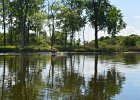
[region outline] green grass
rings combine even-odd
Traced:
[[[14,52],[18,50],[19,49],[14,46],[0,46],[0,52]]]
[[[96,49],[92,47],[82,47],[84,46],[72,48],[68,47],[66,48],[56,47],[57,50],[63,52],[124,52],[131,51],[138,52],[140,51],[140,47],[137,46],[133,47],[126,47],[119,45],[103,45],[105,46],[100,46],[100,48],[98,49]],[[49,47],[47,46],[29,46],[22,48],[24,47],[18,46],[19,47],[13,46],[0,46],[0,52],[49,52],[51,51]]]
[[[49,48],[40,46],[32,46],[24,47],[24,48],[20,46],[16,47],[17,46],[0,46],[0,52],[48,52],[51,50]]]

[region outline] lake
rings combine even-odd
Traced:
[[[11,53],[7,54],[0,54],[0,100],[140,100],[140,54],[136,53],[111,54],[89,54],[91,53],[83,54],[73,54],[61,53],[56,56],[52,56],[48,53],[30,53],[26,54],[20,53]]]

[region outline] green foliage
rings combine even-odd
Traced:
[[[8,45],[10,42],[10,45],[15,45],[19,44],[23,46],[26,46],[28,44],[28,40],[29,40],[28,36],[31,30],[37,32],[38,34],[40,30],[41,31],[46,18],[46,13],[43,11],[44,7],[44,0],[3,0],[5,3],[6,4],[2,6],[5,7],[5,13],[0,12],[1,15],[5,15],[5,21],[7,30],[8,28],[8,33],[10,33],[6,36],[5,34],[3,41],[5,41],[5,39],[8,38]],[[3,45],[6,43],[4,42],[5,43],[1,44]],[[0,23],[0,24],[4,24],[2,23]],[[1,21],[1,17],[0,19]],[[19,37],[21,38],[18,38]],[[17,41],[18,40],[20,41]]]
[[[107,16],[106,23],[108,34],[112,34],[110,35],[115,36],[118,32],[126,27],[126,24],[123,20],[123,16],[120,9],[119,11],[115,6],[111,6],[111,7],[108,11]]]
[[[0,46],[4,45],[3,44],[3,35],[4,34],[0,33]]]
[[[100,47],[99,51],[102,52],[120,52],[129,51],[127,49],[120,45],[104,45],[100,46]]]
[[[18,47],[14,46],[0,46],[0,52],[17,52],[15,53],[20,52],[49,52],[50,50],[51,49],[47,46],[30,46],[23,48],[19,46]]]
[[[94,29],[96,26],[98,31],[103,29],[104,28],[105,28],[106,19],[106,15],[107,11],[111,5],[110,4],[108,0],[96,0],[98,1],[94,0],[89,0],[86,2],[86,6],[87,10],[86,8],[87,13],[86,11],[88,19],[88,20],[91,24]]]
[[[126,47],[132,47],[136,46],[137,40],[137,36],[130,35],[130,36],[125,37],[122,41],[122,45]]]
[[[15,52],[16,48],[15,46],[0,46],[0,52]]]
[[[59,49],[57,50],[80,51],[111,51],[124,50],[124,48],[129,51],[132,46],[135,50],[140,47],[140,37],[135,35],[132,35],[127,37],[119,36],[114,37],[118,32],[126,27],[126,23],[123,20],[123,15],[119,9],[118,9],[107,0],[87,0],[85,3],[85,0],[48,0],[46,3],[45,0],[6,0],[5,2],[6,8],[4,9],[8,12],[5,12],[6,20],[5,18],[6,27],[8,31],[4,37],[4,34],[0,33],[0,46],[4,46],[4,38],[6,38],[7,45],[16,46],[14,47],[22,48],[18,51],[26,50],[24,51],[39,51],[43,50],[45,51],[49,51],[50,47],[55,47]],[[82,46],[81,42],[82,42],[80,38],[76,39],[77,34],[87,23],[91,25],[95,30],[94,32],[95,34],[95,40],[88,42],[85,43],[85,47]],[[112,37],[108,36],[99,38],[99,42],[98,39],[98,32],[104,30],[108,32],[108,34],[112,34]],[[46,24],[48,28],[47,32],[44,31],[43,28],[45,24]],[[97,48],[99,43],[100,47],[101,48]],[[2,25],[3,24],[0,20],[0,24]],[[1,16],[3,13],[0,11]],[[10,49],[16,49],[14,48],[7,48]],[[1,2],[0,5],[1,5],[3,4]],[[2,7],[0,6],[0,10]],[[48,35],[49,32],[49,37]],[[136,48],[133,47],[135,46]]]
[[[84,4],[83,0],[79,1],[79,0],[72,1],[66,0],[67,1],[63,1],[62,4],[63,4],[60,8],[60,13],[57,14],[57,19],[60,20],[59,26],[62,30],[63,34],[64,33],[66,34],[62,36],[69,37],[70,37],[70,42],[71,48],[74,41],[75,32],[77,32],[81,30],[81,28],[85,26],[86,22],[85,16],[84,18],[82,11],[83,13]],[[67,42],[66,40],[65,38],[65,42]]]
[[[98,48],[99,48],[98,41],[98,31],[107,29],[108,33],[108,34],[112,34],[110,35],[115,36],[115,34],[124,28],[125,28],[126,24],[123,20],[123,17],[121,11],[117,9],[113,4],[112,6],[108,0],[88,0],[86,3],[86,11],[89,23],[91,24],[95,31],[94,30],[95,38],[95,47]]]
[[[120,36],[110,37],[106,36],[108,37],[103,37],[99,38],[100,50],[103,51],[139,51],[140,49],[140,36],[132,34],[133,35],[127,36]]]
[[[46,18],[47,20],[47,15],[45,13],[41,12],[37,12],[35,13],[30,16],[29,15],[30,25],[31,23],[30,27],[33,31],[38,32],[40,32],[42,30],[43,26],[43,23],[44,25]]]

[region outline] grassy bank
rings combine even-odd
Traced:
[[[19,47],[13,46],[0,46],[0,52],[3,52],[1,53],[6,52],[50,52],[50,49],[46,47],[37,46],[33,46],[23,47],[25,48],[18,46]]]
[[[101,48],[97,49],[90,47],[86,47],[70,48],[64,48],[56,47],[56,49],[60,52],[140,52],[140,47],[130,47],[116,46],[117,45],[112,46],[108,45],[110,46],[99,47]],[[51,51],[50,48],[43,46],[29,46],[24,48],[19,46],[18,47],[14,46],[0,46],[0,51],[1,53],[6,52],[49,52]]]

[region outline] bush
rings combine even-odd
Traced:
[[[125,37],[122,41],[122,45],[126,47],[132,47],[136,46],[137,42],[137,40],[136,36],[129,36]]]

